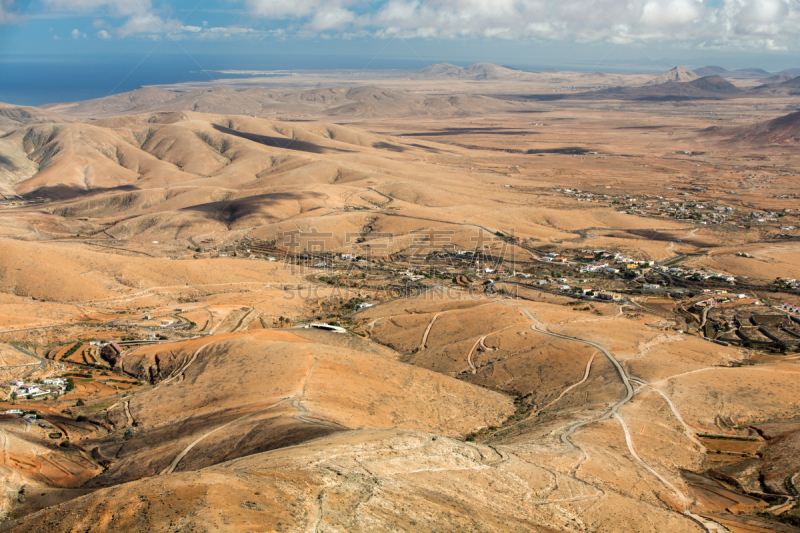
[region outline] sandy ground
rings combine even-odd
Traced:
[[[798,156],[794,146],[727,136],[727,129],[782,116],[794,102],[785,97],[697,101],[529,100],[518,95],[559,93],[566,84],[635,86],[649,80],[638,74],[517,73],[500,80],[369,78],[371,84],[318,73],[302,77],[242,81],[237,88],[176,95],[153,88],[133,99],[114,96],[97,108],[98,120],[74,122],[97,103],[63,104],[41,112],[56,122],[23,124],[0,139],[0,154],[15,166],[0,176],[1,190],[44,197],[47,202],[0,207],[0,341],[22,341],[39,355],[64,353],[78,341],[85,345],[67,361],[52,361],[30,379],[70,371],[86,374],[63,400],[47,404],[47,417],[79,446],[62,449],[45,428],[21,422],[14,414],[0,421],[6,508],[22,520],[1,526],[6,531],[138,530],[317,531],[718,531],[714,517],[733,531],[767,531],[767,527],[732,525],[737,511],[750,516],[766,502],[717,485],[703,472],[715,467],[750,488],[758,468],[776,472],[764,481],[778,495],[797,468],[794,421],[800,411],[796,391],[798,359],[723,346],[678,330],[677,299],[632,297],[627,302],[572,305],[572,298],[522,287],[519,299],[460,289],[447,277],[426,279],[425,297],[389,299],[361,288],[369,263],[355,265],[347,288],[335,288],[322,278],[328,271],[286,264],[283,250],[413,256],[419,250],[482,250],[556,279],[558,267],[538,260],[545,251],[576,256],[596,249],[730,274],[756,298],[775,277],[799,278],[795,228]],[[151,333],[167,336],[167,343],[125,348],[116,366],[129,377],[103,376],[89,339],[141,338]],[[724,224],[702,223],[651,212],[665,203],[691,210],[700,203],[732,215]],[[329,318],[342,321],[353,333],[332,333],[290,326]],[[347,320],[343,304],[358,296],[376,304]],[[31,360],[0,343],[0,367]],[[404,285],[403,276],[380,271],[383,287]],[[30,499],[10,506],[22,484],[31,487]],[[187,328],[160,328],[162,319],[186,320]],[[516,247],[496,238],[497,231],[520,238]],[[45,410],[43,401],[18,406]]]

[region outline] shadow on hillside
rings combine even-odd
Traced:
[[[324,206],[325,195],[319,192],[305,191],[303,192],[280,192],[263,194],[236,199],[205,203],[183,208],[179,211],[190,211],[204,214],[228,225],[232,224],[246,216],[260,215],[267,218],[274,218],[277,222],[279,219],[269,209],[282,202],[318,199],[320,204]]]
[[[517,130],[499,127],[480,127],[478,128],[447,128],[437,131],[408,133],[399,134],[405,137],[426,137],[443,136],[466,135],[484,134],[499,135],[526,135],[539,134],[539,132],[528,131],[524,130]]]
[[[401,146],[395,145],[383,141],[381,142],[376,142],[372,144],[373,148],[387,150],[395,152],[405,152],[407,149]]]
[[[211,126],[219,132],[253,141],[263,145],[281,149],[313,153],[321,154],[330,153],[346,153],[353,151],[343,149],[326,147],[309,142],[293,139],[282,138],[239,131],[215,124]]]
[[[717,101],[731,99],[730,95],[694,94],[690,95],[672,94],[644,94],[631,91],[627,92],[623,90],[628,88],[615,88],[601,91],[589,91],[570,94],[509,94],[495,96],[499,99],[510,101],[520,101],[524,102],[539,101],[580,100],[584,101],[605,100],[662,102],[681,101]]]
[[[86,199],[90,199],[96,196],[101,196],[111,192],[134,192],[139,190],[134,184],[127,184],[114,187],[86,189],[64,185],[59,185],[47,187],[42,187],[20,195],[23,199],[32,200],[40,198],[50,200],[55,202],[58,201],[68,200],[80,197]]]

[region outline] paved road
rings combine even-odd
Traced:
[[[707,322],[707,316],[709,311],[714,307],[713,305],[709,305],[703,309],[702,315],[702,319],[699,327],[702,335],[705,337],[705,333],[703,330]]]
[[[676,252],[676,255],[672,257],[662,261],[655,264],[655,266],[664,266],[677,261],[682,258],[686,256],[687,254]]]
[[[33,373],[41,369],[47,365],[47,360],[39,357],[16,345],[12,344],[10,345],[16,349],[16,350],[35,359],[39,361],[39,364],[34,368],[19,378],[23,380],[29,376]]]
[[[367,189],[371,190],[374,192],[383,196],[387,199],[387,201],[378,205],[378,207],[382,207],[391,203],[394,201],[394,198],[390,196],[371,187],[367,187]]]
[[[630,452],[644,468],[675,493],[685,506],[684,514],[700,525],[708,532],[726,531],[719,524],[690,512],[689,507],[692,502],[679,489],[653,469],[636,454],[631,435],[623,419],[617,412],[619,408],[629,401],[633,396],[634,392],[630,379],[620,364],[609,350],[599,344],[574,337],[553,333],[537,327],[543,323],[534,317],[527,309],[499,301],[501,304],[516,308],[522,311],[535,323],[530,326],[532,330],[558,338],[579,342],[590,345],[600,350],[616,368],[626,388],[626,395],[601,417],[595,419],[574,424],[567,429],[561,436],[561,440],[565,445],[565,449],[553,453],[561,454],[571,452],[576,448],[568,438],[578,429],[592,423],[608,419],[613,415],[620,423],[626,436],[626,442]],[[669,402],[679,419],[683,422],[671,402]]]
[[[187,240],[197,249],[203,250],[202,249],[202,247],[193,240],[193,237],[187,237]]]
[[[634,391],[629,378],[621,365],[609,350],[603,346],[594,342],[555,333],[536,327],[543,324],[523,307],[513,305],[507,302],[495,300],[498,303],[521,310],[534,323],[530,326],[532,330],[554,337],[586,344],[594,347],[601,351],[615,367],[626,389],[626,396],[612,406],[610,410],[598,418],[573,424],[560,437],[566,448],[553,453],[568,453],[576,449],[569,438],[574,432],[582,427],[595,422],[599,422],[607,419],[616,414],[618,409],[626,403],[633,397]]]
[[[0,371],[7,371],[27,368],[33,366],[38,366],[41,364],[39,363],[30,363],[28,364],[12,366],[0,366]]]
[[[76,323],[69,323],[46,326],[33,327],[10,330],[0,331],[0,334],[6,334],[23,332],[40,330],[51,329],[62,327],[66,327],[84,325],[100,325],[96,323],[87,324],[87,323],[74,322]]]

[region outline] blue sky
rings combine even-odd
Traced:
[[[800,0],[470,0],[0,0],[0,55],[32,54],[37,55],[89,53],[184,53],[336,55],[382,55],[428,62],[448,59],[459,62],[484,61],[518,65],[571,64],[604,60],[639,59],[656,64],[663,59],[693,64],[717,63],[730,68],[759,65],[770,70],[800,66]]]

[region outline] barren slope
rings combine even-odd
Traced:
[[[155,383],[155,387],[125,402],[120,402],[97,417],[116,433],[134,425],[134,437],[127,442],[112,438],[84,444],[110,467],[92,485],[124,481],[165,471],[194,469],[270,449],[291,445],[328,433],[360,428],[401,427],[423,430],[456,437],[486,426],[499,424],[513,409],[509,398],[437,374],[401,364],[367,346],[334,347],[324,344],[326,334],[320,334],[314,343],[289,331],[269,331],[239,335],[222,335],[174,344],[142,349],[124,357],[120,363],[127,372]]]
[[[96,492],[58,507],[35,513],[2,529],[12,531],[66,531],[100,527],[105,531],[128,531],[143,527],[153,530],[299,531],[408,531],[421,529],[441,531],[541,532],[576,531],[589,527],[592,531],[623,530],[691,532],[701,531],[696,523],[638,501],[611,493],[603,494],[589,486],[537,465],[536,461],[501,448],[466,443],[439,436],[406,430],[366,430],[340,433],[292,448],[259,454],[202,470],[141,480]],[[592,507],[600,498],[606,509],[616,509],[610,518]]]

